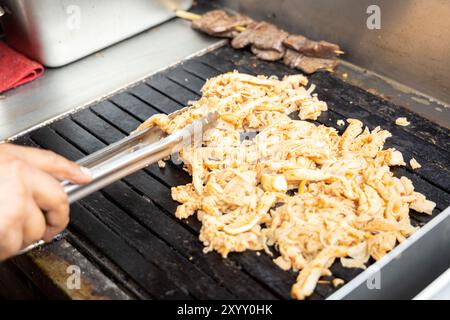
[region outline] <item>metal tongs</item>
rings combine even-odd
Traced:
[[[213,112],[204,117],[197,120],[182,129],[172,134],[167,136],[158,127],[153,126],[133,134],[78,161],[77,163],[90,169],[92,175],[92,179],[90,183],[83,185],[74,184],[68,181],[64,181],[61,183],[68,196],[69,203],[72,203],[112,183],[171,155],[190,145],[194,139],[201,139],[203,132],[211,127],[219,117],[218,112]],[[25,253],[45,243],[41,240],[21,250],[18,255]],[[172,118],[184,111],[186,108],[174,113],[168,117]],[[59,235],[54,238],[59,239],[63,236]]]

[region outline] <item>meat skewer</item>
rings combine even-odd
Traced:
[[[323,50],[323,47],[329,47],[326,49],[332,49],[333,54],[340,55],[346,53],[341,50],[338,45],[324,41],[313,41],[301,35],[290,35],[282,43],[287,47],[296,50],[296,51],[303,50],[303,53],[311,53],[309,56],[328,58],[332,51],[328,50],[328,56],[322,56],[314,55],[319,51]],[[209,18],[221,18],[225,14],[229,18],[234,18],[229,16],[222,10],[214,10],[202,15],[197,14],[181,10],[176,10],[176,16],[183,19],[189,20],[193,22],[208,17],[208,20],[213,20]],[[242,18],[235,20],[241,22],[241,24],[234,24],[232,27],[239,32],[243,32],[248,28],[246,28],[253,20],[247,16],[241,15],[238,15],[233,17]],[[205,31],[198,28],[199,24],[197,22],[193,27],[202,31]],[[307,43],[309,45],[305,48],[301,48],[303,43]],[[244,18],[247,20],[240,20]],[[220,33],[222,31],[216,31]]]
[[[191,20],[193,28],[201,31],[213,36],[231,38],[231,44],[233,48],[240,49],[250,45],[252,52],[260,59],[270,61],[275,61],[283,58],[283,62],[290,67],[299,69],[308,74],[321,70],[333,71],[338,64],[336,57],[344,52],[340,50],[339,45],[324,41],[314,41],[300,35],[291,35],[272,24],[265,22],[256,22],[247,16],[241,15],[229,16],[224,10],[213,10],[208,12],[203,15],[199,15],[184,11],[178,10],[175,14],[181,18]]]

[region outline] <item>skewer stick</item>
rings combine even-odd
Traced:
[[[241,32],[245,31],[247,29],[245,27],[241,26],[236,26],[234,27],[236,31]]]
[[[186,11],[180,10],[176,10],[175,14],[176,14],[177,17],[188,20],[192,21],[197,20],[201,18],[201,15],[196,14]],[[235,26],[234,29],[239,32],[242,32],[246,30],[246,28],[242,26]]]
[[[193,21],[193,20],[197,20],[201,18],[201,15],[195,14],[187,11],[181,10],[176,10],[175,13],[177,17],[188,20]]]
[[[201,15],[195,14],[187,11],[181,10],[176,10],[175,13],[177,17],[188,20],[192,21],[197,20],[201,18]],[[235,30],[239,32],[242,32],[246,30],[246,28],[242,26],[234,26]],[[334,50],[335,54],[340,55],[345,53],[344,51],[338,50]]]

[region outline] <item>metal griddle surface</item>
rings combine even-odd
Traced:
[[[290,299],[290,289],[296,278],[296,273],[281,271],[264,252],[259,256],[254,252],[231,254],[228,259],[223,259],[216,253],[202,254],[203,247],[198,238],[200,225],[194,216],[182,222],[174,217],[177,204],[170,197],[170,187],[190,182],[190,177],[183,169],[168,162],[166,168],[162,169],[155,165],[134,174],[71,206],[71,222],[69,227],[74,245],[116,282],[141,298],[168,299],[172,298],[205,299]],[[192,59],[149,78],[144,82],[112,97],[45,127],[36,130],[18,139],[16,143],[41,147],[50,149],[71,159],[76,160],[124,137],[154,113],[170,113],[186,105],[188,101],[198,99],[205,79],[236,69],[245,73],[283,76],[297,72],[280,64],[260,61],[247,51],[235,51],[227,46]],[[329,111],[323,113],[317,122],[343,130],[336,125],[337,119],[358,118],[372,129],[379,125],[393,133],[387,144],[403,152],[406,162],[414,156],[423,167],[413,172],[410,168],[394,168],[397,176],[404,175],[412,180],[417,189],[438,204],[433,216],[450,205],[450,146],[449,131],[363,90],[348,84],[330,74],[320,72],[309,77],[311,82],[316,84],[319,98],[328,102]],[[333,275],[348,282],[363,270],[346,269],[335,263],[332,268]],[[310,299],[324,299],[336,290],[330,284],[319,284]],[[412,213],[414,225],[423,225],[432,218],[422,214]],[[405,116],[413,123],[407,127],[397,127],[393,121],[400,116]]]

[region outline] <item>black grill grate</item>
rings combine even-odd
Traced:
[[[141,292],[143,298],[234,299],[290,299],[290,286],[295,282],[296,274],[280,270],[267,255],[250,252],[231,254],[227,260],[215,253],[203,254],[202,245],[197,238],[200,225],[194,216],[184,222],[173,217],[177,204],[170,198],[170,187],[190,182],[190,176],[179,167],[169,162],[164,170],[155,165],[134,174],[72,205],[70,230],[80,242],[78,248],[118,281],[117,266],[131,281],[120,281],[133,292]],[[186,105],[188,101],[197,99],[205,79],[236,69],[245,73],[283,76],[296,72],[280,64],[259,61],[248,52],[225,47],[192,59],[151,77],[142,83],[93,106],[19,138],[16,143],[42,147],[50,149],[71,159],[76,160],[126,136],[143,121],[155,113],[170,113]],[[449,131],[365,91],[350,85],[327,73],[318,73],[310,77],[311,82],[316,84],[319,97],[328,103],[329,111],[322,114],[317,122],[336,127],[337,119],[358,118],[372,129],[379,125],[391,131],[394,137],[389,140],[389,145],[403,152],[406,160],[415,157],[424,167],[414,172],[406,168],[394,169],[395,174],[410,177],[418,190],[437,203],[434,216],[450,205]],[[348,282],[363,270],[347,269],[335,263],[332,268],[333,274]],[[336,290],[329,284],[319,284],[311,299],[324,299]],[[393,124],[398,116],[406,116],[413,124],[408,127],[398,127]],[[431,217],[413,213],[413,224],[422,225]],[[102,258],[91,252],[101,252]]]

